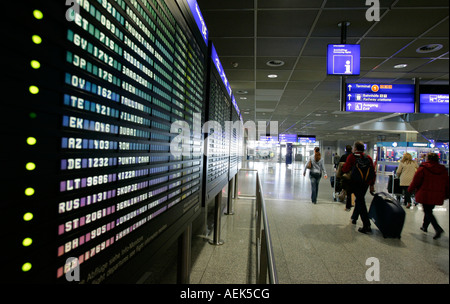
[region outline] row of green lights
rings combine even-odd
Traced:
[[[43,17],[43,13],[39,10],[33,10],[33,17],[40,21]],[[22,271],[27,272],[31,270],[32,266],[31,262],[27,262],[22,265]],[[27,222],[32,220],[34,216],[31,212],[26,212],[23,217],[23,220]],[[25,247],[32,245],[33,241],[31,238],[27,237],[22,241],[22,245]],[[40,62],[36,60],[31,60],[30,64],[33,69],[39,69],[41,66]],[[33,35],[32,38],[33,43],[38,44],[42,44],[42,38],[38,35]],[[36,165],[32,162],[28,162],[25,166],[28,171],[32,171],[36,169]],[[32,146],[36,144],[37,142],[36,138],[32,137],[28,137],[26,141],[28,145]],[[35,94],[39,93],[39,88],[33,85],[29,87],[30,94]],[[35,191],[33,188],[29,187],[29,188],[25,189],[25,195],[30,196],[34,195]],[[30,118],[36,118],[36,113],[30,113]]]

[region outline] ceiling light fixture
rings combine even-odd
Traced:
[[[284,61],[280,60],[271,60],[266,63],[266,64],[271,67],[280,67],[284,65],[285,63]]]
[[[266,77],[273,79],[277,78],[279,76],[275,74],[270,74]]]
[[[405,64],[399,64],[394,66],[395,69],[400,69],[405,68],[409,65]]]
[[[429,53],[437,51],[443,48],[443,45],[441,44],[427,44],[429,45],[425,45],[417,49],[416,50],[417,53]]]
[[[238,94],[248,94],[248,91],[243,90],[239,90],[235,92]]]

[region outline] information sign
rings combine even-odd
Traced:
[[[279,134],[279,142],[282,143],[293,143],[297,142],[297,135],[295,134]]]
[[[327,75],[360,75],[360,45],[354,44],[329,44],[327,52]]]
[[[449,94],[420,94],[420,113],[447,114],[449,114]]]
[[[415,89],[414,85],[400,84],[368,84],[348,83],[346,86],[346,111],[353,112],[381,112],[404,113],[415,113]]]

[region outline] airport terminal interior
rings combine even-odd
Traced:
[[[126,284],[209,285],[382,284],[449,284],[449,197],[435,207],[432,213],[444,231],[438,238],[431,224],[427,232],[420,229],[424,219],[424,205],[412,195],[412,204],[407,204],[397,171],[404,157],[409,155],[418,167],[434,156],[449,174],[449,0],[127,0],[87,0],[61,1],[36,0],[25,5],[19,1],[8,1],[0,30],[4,52],[2,87],[7,94],[2,100],[1,138],[2,194],[0,233],[2,240],[2,282],[22,284]],[[339,174],[339,158],[358,141],[373,161],[375,196],[368,191],[365,196],[372,232],[361,233],[362,220],[351,221],[356,198],[348,209]],[[383,197],[398,218],[389,220],[401,228],[396,236],[388,235],[381,223],[384,215],[376,211],[374,197]],[[309,164],[317,148],[327,174],[322,173],[314,203]]]

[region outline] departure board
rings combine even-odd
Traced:
[[[230,163],[229,168],[229,181],[237,174],[239,167],[240,162],[239,161],[239,155],[240,151],[239,146],[241,142],[241,137],[242,137],[240,133],[242,129],[241,126],[241,122],[238,115],[237,108],[232,106],[230,125],[231,125],[230,134],[230,151],[229,156],[230,154],[229,163]],[[232,96],[232,104],[236,104],[234,96]]]
[[[6,220],[2,222],[1,236],[8,246],[3,247],[1,255],[6,265],[2,273],[5,280],[22,282],[97,283],[119,280],[124,268],[139,258],[147,261],[156,247],[198,215],[202,198],[203,144],[202,134],[193,132],[196,117],[204,122],[204,102],[206,87],[207,47],[192,31],[176,2],[159,0],[101,0],[55,1],[35,0],[32,4],[11,1],[6,12],[14,16],[14,20],[4,19],[1,26],[7,57],[4,84],[13,97],[3,103],[2,139],[9,147],[2,152],[1,160],[9,174],[2,176],[1,183],[7,195],[0,209]],[[177,137],[183,153],[171,152],[171,143]]]
[[[205,136],[205,154],[206,158],[205,163],[205,195],[204,197],[206,201],[213,199],[217,193],[219,193],[228,181],[229,164],[230,134],[231,125],[224,122],[230,121],[231,113],[231,105],[226,92],[223,88],[220,78],[215,73],[214,67],[212,67],[212,71],[210,79],[210,91],[208,104],[209,106],[207,121],[204,126]]]

